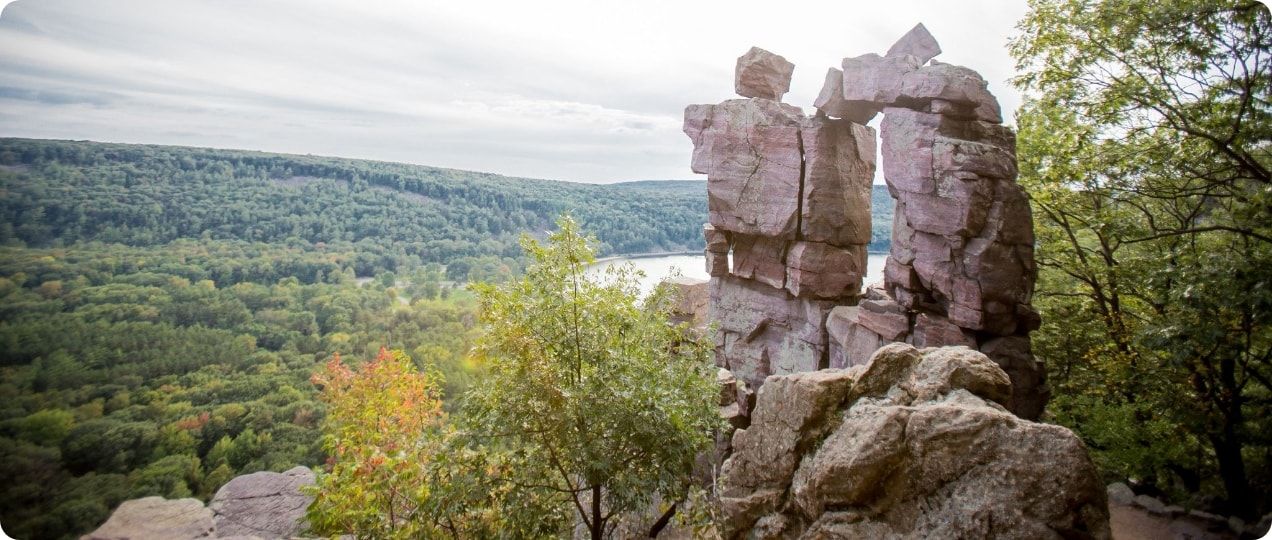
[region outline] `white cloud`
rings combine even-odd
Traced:
[[[1006,81],[1013,71],[1004,43],[1024,11],[1023,3],[989,0],[961,2],[898,0],[882,3],[754,1],[717,2],[585,0],[529,2],[470,0],[463,2],[285,0],[276,2],[205,0],[17,0],[6,7],[0,21],[0,135],[69,138],[243,148],[393,160],[527,176],[601,182],[655,178],[689,178],[690,143],[679,130],[683,106],[732,98],[732,62],[752,44],[780,53],[798,65],[787,101],[810,110],[826,69],[844,57],[882,51],[918,21],[925,23],[947,51],[939,58],[979,69],[1009,114],[1020,102]]]

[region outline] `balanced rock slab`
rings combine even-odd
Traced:
[[[921,63],[925,63],[939,55],[942,51],[936,40],[922,23],[919,23],[890,47],[885,56],[893,56],[910,55],[918,58]]]
[[[783,57],[757,47],[753,47],[738,59],[735,70],[735,90],[739,95],[749,98],[762,98],[777,101],[788,91],[795,64],[788,61]]]

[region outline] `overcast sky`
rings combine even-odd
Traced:
[[[782,55],[797,65],[787,101],[810,112],[828,66],[838,66],[842,57],[882,51],[917,22],[925,23],[945,51],[938,59],[980,70],[1009,118],[1021,99],[1008,83],[1014,66],[1004,47],[1025,9],[1023,1],[996,0],[742,1],[717,2],[665,1],[386,1],[332,2],[320,0],[18,0],[5,6],[0,21],[0,135],[219,147],[388,160],[532,177],[591,182],[698,177],[689,171],[690,141],[680,130],[684,105],[731,99],[735,59],[754,44]]]

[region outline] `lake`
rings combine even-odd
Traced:
[[[588,268],[587,274],[593,278],[602,275],[607,267],[617,264],[630,263],[645,274],[640,284],[642,295],[647,294],[657,283],[678,271],[680,275],[691,278],[706,280],[710,277],[706,271],[704,255],[694,255],[678,254],[670,255],[610,259],[595,264]],[[863,282],[867,285],[882,281],[886,254],[873,254],[868,254],[867,275]]]

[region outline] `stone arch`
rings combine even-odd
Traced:
[[[862,364],[884,343],[902,341],[921,347],[961,345],[981,350],[1003,367],[1013,381],[1013,412],[1036,419],[1046,401],[1045,372],[1030,353],[1028,335],[1040,321],[1030,304],[1034,277],[1032,221],[1027,198],[1016,182],[1015,133],[1003,125],[998,103],[976,71],[932,60],[942,50],[920,23],[885,53],[845,58],[840,68],[829,68],[813,116],[780,102],[795,66],[781,57],[754,47],[738,60],[734,87],[745,98],[686,108],[685,131],[694,142],[693,171],[708,174],[709,223],[706,230],[712,317],[717,323],[716,362],[755,388],[769,375]],[[870,235],[870,192],[874,175],[876,143],[881,148],[884,177],[896,205],[892,242],[882,286],[860,290]],[[866,123],[882,112],[878,136]]]

